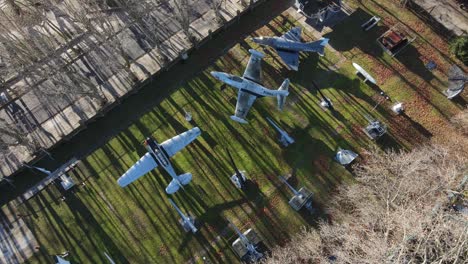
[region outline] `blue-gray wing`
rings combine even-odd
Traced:
[[[141,157],[139,161],[138,161],[124,174],[117,180],[118,184],[122,187],[124,187],[133,182],[158,166],[154,159],[151,155],[150,153],[146,153],[143,157]]]
[[[173,156],[178,152],[189,144],[194,140],[201,134],[201,130],[197,127],[195,127],[191,129],[163,142],[161,145],[166,152],[169,157]]]
[[[293,28],[282,36],[282,38],[292,41],[300,41],[301,37],[301,27],[295,27]]]
[[[299,52],[295,52],[283,50],[278,50],[279,49],[276,50],[278,54],[287,66],[291,69],[297,71],[299,66]]]
[[[235,112],[235,116],[241,119],[245,119],[246,116],[257,97],[248,93],[239,90],[236,106]]]
[[[251,54],[249,61],[243,75],[243,77],[251,81],[261,84],[261,63],[262,59],[264,56],[264,54],[260,52],[253,49],[248,50]]]

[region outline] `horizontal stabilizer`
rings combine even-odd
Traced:
[[[181,175],[180,176],[179,174],[178,179],[182,185],[187,185],[192,179],[192,174],[190,173],[186,173]]]
[[[328,44],[329,40],[328,38],[323,38],[323,39],[316,41],[307,43],[308,47],[311,50],[309,51],[314,51],[318,53],[320,56],[324,56],[324,49],[327,44]]]
[[[277,95],[278,104],[278,108],[280,111],[283,110],[286,99],[286,98],[289,93],[288,88],[289,90],[289,83],[290,83],[289,79],[285,79],[282,84],[279,88],[278,91],[286,91],[285,95]]]
[[[265,55],[262,53],[254,49],[249,49],[249,51],[252,55],[256,57],[263,58]]]
[[[175,179],[173,179],[166,188],[166,190],[165,188],[167,194],[172,194],[178,191],[181,186],[180,185],[179,181]]]
[[[244,119],[238,117],[234,115],[233,115],[229,117],[231,118],[231,119],[235,121],[243,124],[247,124],[249,122]]]

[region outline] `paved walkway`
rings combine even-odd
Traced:
[[[437,21],[443,25],[447,29],[455,34],[455,35],[460,36],[468,33],[468,12],[461,10],[454,0],[411,0],[422,8]]]
[[[48,105],[43,105],[36,91],[28,92],[18,100],[3,108],[0,112],[0,117],[15,123],[19,129],[29,133],[35,141],[40,143],[46,149],[64,140],[68,139],[85,127],[84,124],[105,113],[118,104],[131,92],[139,90],[142,85],[134,87],[135,80],[141,84],[150,81],[150,77],[163,69],[167,69],[167,65],[160,61],[155,49],[145,53],[133,39],[127,38],[130,52],[135,59],[131,66],[131,73],[137,78],[130,83],[128,73],[123,71],[119,73],[108,77],[107,82],[99,84],[102,88],[108,102],[104,107],[86,97],[82,97],[75,101],[64,100],[60,101],[55,100]],[[201,1],[205,4],[197,6],[197,11],[202,14],[191,23],[191,28],[199,40],[205,40],[211,32],[219,30],[222,26],[217,23],[214,11],[207,5],[205,1]],[[0,158],[0,176],[9,176],[19,169],[22,163],[30,161],[37,157],[27,152],[23,146],[10,147],[9,153]],[[185,36],[183,32],[179,30],[167,38],[163,45],[170,48],[170,52],[166,53],[172,63],[177,62],[183,52],[190,50],[195,47]],[[245,8],[237,0],[230,0],[223,3],[221,13],[225,21],[233,22],[236,18]],[[12,85],[11,90],[17,90],[21,91],[23,87],[27,87],[28,80],[23,79]],[[75,62],[79,69],[86,68],[86,60],[80,59]],[[127,37],[133,33],[128,28],[126,33]]]

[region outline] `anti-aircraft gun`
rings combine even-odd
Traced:
[[[238,237],[232,244],[232,246],[237,255],[244,261],[248,263],[257,262],[261,260],[265,256],[260,252],[258,250],[258,245],[261,241],[260,239],[254,230],[250,228],[246,232],[242,233],[233,223],[229,221],[229,225],[234,229],[238,236]]]

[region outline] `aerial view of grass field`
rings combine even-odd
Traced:
[[[19,214],[37,241],[36,253],[25,263],[50,263],[50,256],[68,251],[71,263],[106,263],[105,252],[118,263],[237,263],[238,258],[230,245],[237,236],[227,223],[231,220],[240,230],[255,229],[267,249],[283,245],[304,228],[314,228],[319,221],[328,221],[327,203],[337,185],[354,183],[352,169],[342,166],[333,159],[339,148],[352,150],[360,155],[358,162],[364,162],[370,148],[410,150],[442,132],[450,117],[464,108],[463,97],[456,101],[448,101],[442,91],[447,87],[446,73],[454,61],[448,54],[447,44],[430,28],[421,26],[421,21],[412,12],[400,8],[391,1],[370,0],[364,4],[360,1],[346,1],[355,11],[321,35],[289,9],[251,33],[195,75],[187,79],[175,79],[171,86],[159,84],[156,78],[143,89],[160,90],[162,95],[146,113],[135,118],[131,124],[120,129],[81,160],[70,174],[81,185],[63,195],[54,184],[11,211]],[[171,159],[177,173],[191,172],[193,176],[192,182],[173,195],[166,194],[165,189],[171,180],[164,170],[157,168],[125,188],[118,186],[116,182],[146,151],[141,142],[149,135],[161,142],[194,127],[201,128],[201,136]],[[287,77],[291,81],[284,111],[277,110],[276,98],[258,98],[247,116],[248,124],[239,124],[229,119],[236,107],[237,91],[213,78],[210,71],[219,71],[242,75],[250,56],[249,49],[255,49],[266,54],[262,64],[263,86],[276,90]],[[295,26],[302,26],[302,41],[307,42],[323,37],[331,39],[323,57],[315,53],[300,53],[300,71],[288,71],[278,55],[272,50],[252,42],[251,37],[281,35]],[[396,23],[401,23],[412,30],[417,39],[395,57],[391,57],[377,44],[376,39]],[[287,203],[293,194],[278,178],[290,174],[289,182],[296,188],[304,186],[313,192],[314,213],[293,210]],[[179,223],[179,216],[169,202],[169,197],[184,211],[195,217],[199,231],[195,234],[185,232]],[[234,173],[227,151],[231,153],[238,168],[246,173],[250,183],[246,192],[235,188],[229,177]],[[378,120],[388,127],[387,133],[377,140],[371,140],[363,131],[370,118]],[[270,117],[296,141],[285,148],[278,142],[278,134],[265,118]],[[354,62],[362,66],[377,80],[377,85],[366,83],[355,73]],[[379,15],[383,21],[369,31],[362,31],[360,25],[375,15]],[[333,111],[320,106],[321,97],[313,85],[315,81],[323,94],[333,102]],[[404,102],[406,109],[404,115],[395,115],[390,107],[398,102]],[[424,65],[430,60],[437,63],[437,69],[429,71]],[[192,115],[191,122],[184,119],[186,111]],[[128,97],[132,104],[139,104],[134,97]],[[84,140],[73,144],[89,144]]]

